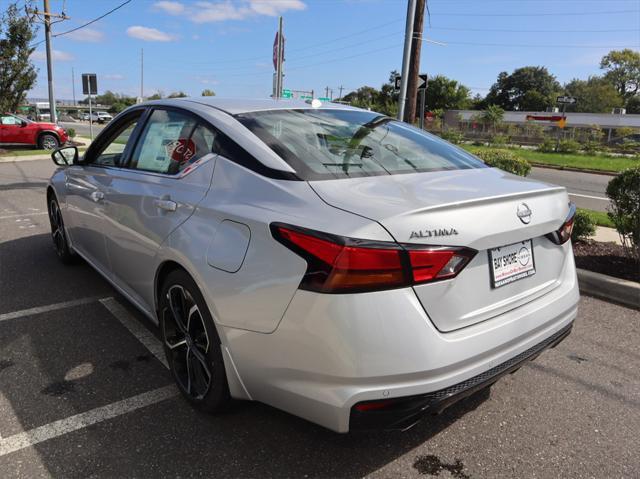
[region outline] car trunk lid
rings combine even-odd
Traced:
[[[475,257],[455,279],[415,286],[414,290],[429,316],[440,331],[452,331],[493,317],[539,297],[557,286],[566,260],[565,249],[550,242],[544,235],[560,228],[568,211],[568,198],[564,188],[520,177],[492,168],[469,169],[309,182],[311,186],[324,201],[333,206],[379,222],[399,243],[469,247],[478,251]],[[491,249],[532,239],[536,274],[497,288],[492,287],[489,254]]]

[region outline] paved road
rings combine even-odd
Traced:
[[[49,162],[0,163],[0,475],[3,479],[43,477],[289,477],[462,478],[564,477],[637,477],[640,466],[640,349],[640,313],[586,297],[582,299],[579,320],[567,340],[493,386],[492,390],[481,392],[404,433],[392,432],[339,435],[261,404],[241,403],[231,413],[213,417],[196,412],[178,396],[168,372],[156,355],[159,345],[155,329],[85,263],[66,267],[59,263],[51,247],[43,188],[54,165]]]
[[[586,208],[598,211],[606,211],[609,201],[606,195],[606,186],[613,176],[605,175],[534,167],[529,177],[551,183],[566,187],[570,195],[571,200],[579,207]]]

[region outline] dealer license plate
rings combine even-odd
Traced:
[[[532,240],[528,240],[516,243],[489,250],[489,256],[491,276],[491,284],[492,288],[497,288],[521,279],[534,275],[536,273],[534,260]]]

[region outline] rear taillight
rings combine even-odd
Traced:
[[[560,245],[565,243],[571,238],[572,230],[573,230],[576,208],[575,204],[571,203],[569,205],[569,212],[564,222],[558,230],[553,232],[546,235],[546,237],[556,244]]]
[[[343,237],[304,229],[288,225],[274,224],[270,228],[275,239],[307,260],[307,270],[300,285],[301,289],[327,293],[362,292],[397,288],[455,277],[473,257],[476,252],[466,248],[405,245],[388,242],[374,242]]]

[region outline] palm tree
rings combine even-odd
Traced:
[[[482,122],[491,126],[495,132],[496,128],[503,120],[505,111],[500,107],[496,105],[489,105],[482,113],[480,116]]]

